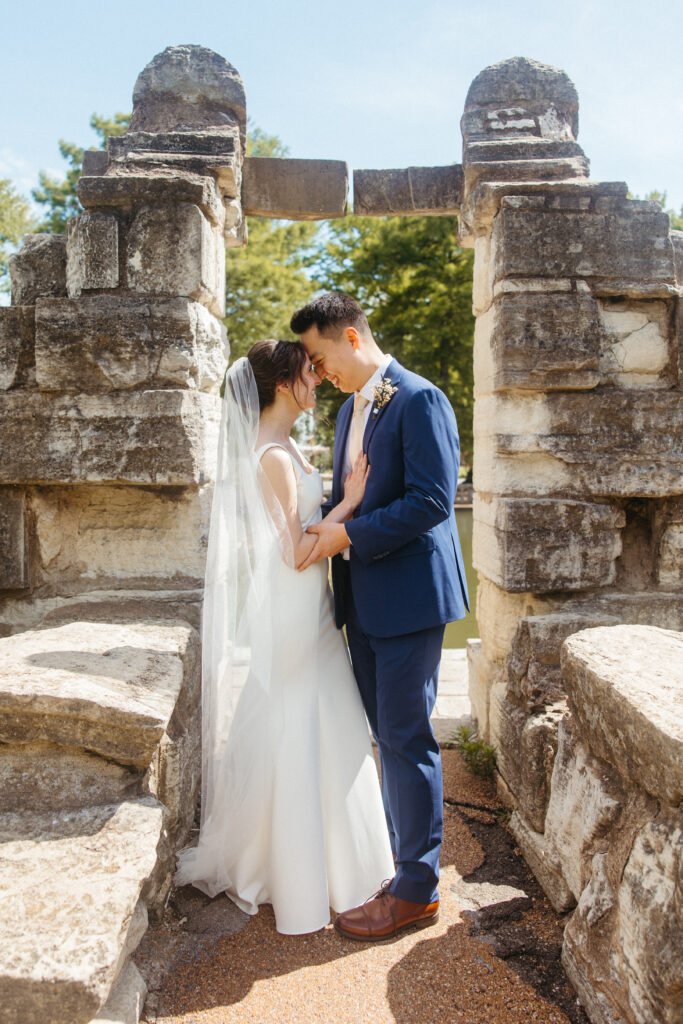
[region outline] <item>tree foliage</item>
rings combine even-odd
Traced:
[[[456,219],[449,217],[407,217],[382,219],[351,217],[330,223],[315,279],[324,289],[340,289],[354,296],[368,315],[371,329],[381,348],[396,357],[406,367],[434,382],[448,397],[457,413],[464,462],[470,462],[472,449],[473,371],[472,356],[474,321],[471,309],[473,253],[459,249],[456,240]],[[344,397],[324,383],[319,390],[319,408],[332,420]]]
[[[35,230],[35,218],[28,201],[18,193],[9,179],[0,179],[0,293],[9,293],[10,285],[8,265],[10,256],[15,250],[22,236],[27,233]]]
[[[83,211],[77,197],[76,189],[82,168],[84,149],[72,143],[60,139],[58,144],[61,156],[69,165],[65,178],[61,180],[53,178],[43,171],[39,173],[39,185],[32,194],[35,201],[45,207],[45,217],[40,226],[40,230],[56,233],[65,233],[67,220]],[[105,118],[93,113],[90,119],[90,126],[100,138],[100,149],[105,149],[107,137],[123,134],[129,127],[131,114],[115,113],[113,118]]]

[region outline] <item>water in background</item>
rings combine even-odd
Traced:
[[[472,566],[472,538],[473,514],[471,509],[456,509],[456,517],[459,535],[466,572],[470,603],[470,613],[462,620],[448,624],[445,631],[444,642],[444,648],[461,648],[466,646],[467,639],[479,637],[479,633],[476,618],[476,603],[477,575]]]

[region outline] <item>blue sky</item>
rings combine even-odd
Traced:
[[[173,43],[198,43],[218,51],[235,65],[244,79],[252,123],[284,140],[292,156],[346,159],[352,168],[442,164],[461,161],[460,117],[469,83],[482,68],[504,58],[523,54],[565,69],[576,85],[580,96],[580,142],[592,163],[591,176],[597,180],[625,180],[635,195],[657,188],[667,191],[670,206],[683,206],[683,5],[679,0],[642,2],[573,0],[569,3],[487,0],[378,0],[315,0],[246,0],[212,3],[201,0],[119,0],[113,5],[81,0],[15,3],[5,5],[1,21],[0,100],[0,177],[11,177],[25,194],[36,184],[39,169],[64,173],[56,144],[59,137],[85,145],[96,143],[87,123],[93,111],[105,115],[130,110],[132,89],[138,73],[155,54]]]

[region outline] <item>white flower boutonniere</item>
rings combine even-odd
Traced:
[[[372,412],[373,418],[377,415],[380,410],[386,406],[398,389],[395,385],[394,387],[390,378],[384,377],[373,389],[373,408]]]

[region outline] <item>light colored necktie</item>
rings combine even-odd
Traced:
[[[354,395],[354,405],[351,429],[349,443],[349,455],[351,468],[353,468],[356,459],[362,450],[362,446],[365,423],[364,420],[364,412],[369,403],[368,399],[359,392]]]

